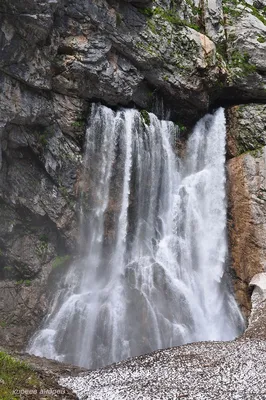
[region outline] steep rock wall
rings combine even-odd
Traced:
[[[162,101],[175,121],[190,126],[213,105],[225,102],[265,101],[265,5],[257,0],[252,6],[238,0],[234,2],[188,1],[177,2],[140,0],[136,1],[102,0],[95,2],[87,0],[56,0],[34,1],[2,0],[0,6],[0,258],[1,295],[0,322],[0,340],[4,343],[22,346],[43,316],[48,302],[47,281],[53,283],[57,269],[66,266],[77,250],[78,224],[78,201],[83,139],[89,104],[92,100],[99,100],[111,106],[135,106],[151,110],[162,118],[164,109]],[[245,282],[253,275],[243,272]],[[236,172],[232,170],[231,176],[234,181]],[[239,213],[237,206],[233,218]]]
[[[245,314],[248,315],[250,310],[250,293],[248,285],[255,274],[265,271],[266,267],[266,165],[266,106],[258,104],[248,104],[234,107],[228,110],[228,154],[230,158],[227,164],[228,179],[229,232],[231,263],[237,298]]]

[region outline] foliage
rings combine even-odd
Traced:
[[[153,9],[149,8],[140,8],[139,11],[144,15],[151,18],[152,17],[154,13],[153,14]]]
[[[264,7],[260,10],[259,10],[255,7],[244,0],[224,0],[223,3],[223,10],[224,14],[227,14],[228,16],[237,18],[243,14],[243,12],[248,11],[257,18],[265,25],[266,25],[266,7]],[[237,9],[238,6],[242,6],[238,8]]]
[[[42,234],[39,236],[39,240],[43,242],[48,243],[48,236],[46,234]]]
[[[70,259],[70,256],[68,255],[64,255],[66,256],[57,256],[54,260],[52,266],[53,270],[54,269],[64,266]]]
[[[227,45],[226,41],[222,41],[224,42],[220,42],[216,44],[216,49],[219,54],[225,59],[227,58]]]
[[[43,147],[45,147],[48,143],[48,139],[52,137],[54,135],[54,131],[53,131],[52,127],[48,127],[46,128],[40,127],[39,129],[35,131],[35,133],[37,137],[39,144]]]
[[[122,22],[122,18],[121,14],[117,12],[116,15],[116,25],[119,26],[120,26]]]
[[[250,74],[256,71],[256,66],[252,64],[249,62],[250,56],[246,53],[240,53],[239,51],[235,50],[231,53],[229,64],[229,67],[234,68],[238,68],[242,70],[241,74],[239,75],[245,76]]]
[[[26,280],[20,279],[22,280],[16,281],[16,285],[20,285],[24,284],[26,286],[30,286],[31,284],[31,280],[27,279]]]
[[[38,257],[43,258],[43,257],[46,253],[48,249],[48,245],[47,241],[42,240],[41,239],[39,243],[36,247],[36,255],[37,253]]]
[[[46,146],[48,142],[45,134],[41,134],[39,137],[39,139],[40,143],[44,146]]]
[[[183,133],[186,132],[187,129],[186,126],[185,126],[182,124],[177,122],[176,124],[178,127],[179,132]]]
[[[150,118],[149,113],[145,110],[141,110],[140,114],[141,116],[142,122],[148,126],[150,125]]]
[[[258,191],[257,196],[260,200],[266,201],[265,194],[266,196],[266,189],[265,189],[261,187],[260,187]]]
[[[266,12],[266,7],[264,7],[262,12],[263,12],[264,15],[261,14],[260,13],[255,7],[249,4],[244,1],[242,2],[244,3],[246,7],[250,9],[252,14],[253,15],[257,18],[265,25],[266,25],[266,20],[265,16],[264,16]]]
[[[178,26],[187,26],[195,30],[200,31],[201,27],[198,25],[194,23],[192,23],[186,20],[181,19],[177,12],[177,11],[169,9],[164,9],[160,7],[155,7],[153,8],[146,8],[140,9],[140,12],[149,18],[151,18],[155,16],[159,16],[159,17],[173,25]],[[200,9],[196,7],[195,8],[193,14],[200,14]]]
[[[0,350],[0,400],[16,400],[20,398],[20,395],[15,394],[20,390],[29,390],[34,389],[37,393],[37,387],[40,388],[40,383],[39,379],[37,375],[32,369],[29,365],[12,357],[6,353]]]
[[[80,128],[84,128],[85,124],[85,123],[84,119],[77,119],[77,120],[72,122],[71,124],[73,127]]]
[[[260,35],[257,37],[257,41],[260,43],[265,43],[266,42],[266,38]]]

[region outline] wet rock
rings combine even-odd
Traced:
[[[78,233],[77,199],[79,194],[76,188],[79,177],[79,171],[81,167],[81,149],[73,140],[63,135],[58,125],[45,126],[39,125],[32,114],[29,107],[29,115],[21,113],[21,119],[26,125],[11,123],[7,123],[1,137],[2,149],[2,167],[0,175],[0,269],[1,299],[0,320],[2,324],[0,331],[0,339],[2,344],[14,345],[20,347],[24,345],[43,317],[47,308],[47,284],[49,275],[55,261],[59,257],[75,252]],[[34,119],[33,126],[30,125],[30,118]]]
[[[251,296],[252,302],[252,309],[251,314],[249,320],[249,324],[244,336],[248,338],[260,338],[265,340],[266,336],[266,312],[265,314],[266,308],[266,273],[259,273],[254,276],[251,281],[249,286],[253,289],[252,298]]]
[[[260,151],[266,144],[266,135],[265,131],[266,121],[266,104],[249,104],[247,105],[242,105],[233,107],[228,110],[227,115],[229,124],[228,128],[227,143],[227,151],[229,157],[234,157],[247,152],[253,152],[252,155],[259,155]]]
[[[265,134],[266,110],[265,105],[260,105],[254,104],[235,107],[229,110],[228,143],[228,152],[230,157],[235,156],[229,160],[227,165],[228,179],[229,232],[232,267],[235,272],[234,279],[237,298],[245,313],[248,314],[251,306],[248,286],[253,276],[266,270],[266,249],[265,245],[266,237],[266,199],[265,195],[266,191],[266,159]]]

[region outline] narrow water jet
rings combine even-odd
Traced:
[[[225,139],[226,133],[224,112],[221,108],[213,115],[207,115],[198,122],[187,143],[185,159],[178,158],[175,151],[178,128],[171,122],[158,120],[155,115],[149,114],[149,124],[146,124],[140,113],[134,109],[115,112],[101,105],[93,105],[86,134],[86,146],[82,182],[81,209],[81,247],[84,251],[79,262],[73,264],[65,278],[62,290],[56,294],[52,307],[40,330],[35,333],[28,347],[30,353],[90,368],[97,368],[133,356],[159,349],[196,341],[209,340],[232,340],[243,330],[243,321],[225,273],[227,256],[225,174]]]

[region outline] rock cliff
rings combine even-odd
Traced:
[[[199,117],[217,105],[266,102],[266,21],[264,0],[194,1],[140,0],[136,1],[104,0],[50,0],[36,1],[2,0],[0,6],[0,256],[0,341],[22,347],[43,316],[49,300],[47,286],[56,284],[56,274],[66,267],[75,254],[78,225],[78,204],[84,132],[90,103],[98,100],[112,107],[131,106],[151,110],[162,118],[164,109],[169,109],[170,118],[189,128]],[[266,222],[264,201],[265,149],[265,105],[251,104],[228,108],[228,131],[229,221],[232,261],[238,300],[249,311],[248,284],[254,274],[264,270],[264,231]]]
[[[250,296],[248,285],[255,274],[265,271],[266,264],[266,248],[265,244],[266,234],[266,185],[266,130],[266,106],[262,104],[249,104],[233,107],[228,110],[228,155],[229,159],[227,164],[228,178],[228,220],[232,274],[234,281],[237,298],[245,314],[248,315],[250,310]]]

